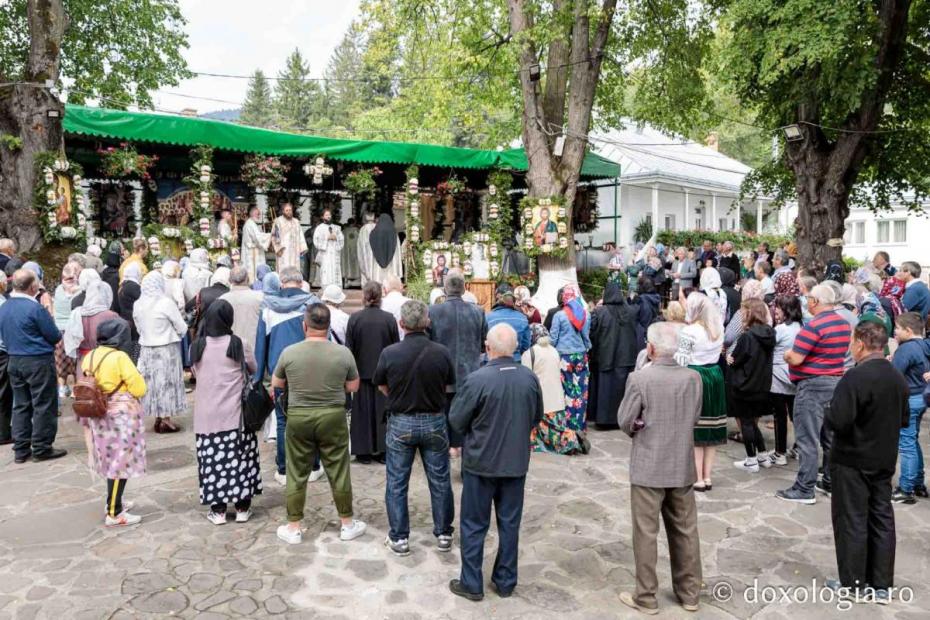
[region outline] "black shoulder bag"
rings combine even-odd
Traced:
[[[265,422],[274,408],[274,402],[260,381],[254,382],[243,359],[242,363],[243,381],[243,388],[241,397],[242,425],[245,431],[254,433],[261,430]]]

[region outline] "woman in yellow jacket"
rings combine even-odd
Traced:
[[[93,374],[101,390],[109,396],[107,414],[101,418],[82,418],[92,437],[92,454],[96,471],[107,480],[107,492],[105,526],[110,527],[133,525],[141,522],[141,517],[130,513],[128,503],[124,506],[122,496],[128,479],[144,476],[146,459],[143,413],[139,400],[146,392],[145,381],[126,352],[131,346],[129,326],[124,319],[111,319],[99,325],[97,331],[97,347],[83,357],[82,370],[87,375]]]

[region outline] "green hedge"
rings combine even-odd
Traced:
[[[738,251],[753,250],[762,242],[767,242],[770,248],[774,250],[793,240],[790,235],[758,234],[750,232],[732,231],[722,231],[718,232],[702,230],[673,231],[665,230],[658,233],[656,242],[664,244],[668,249],[683,246],[690,248],[697,248],[701,246],[704,240],[710,240],[715,244],[720,242],[729,241],[734,244],[734,249]]]

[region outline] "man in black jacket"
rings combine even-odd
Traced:
[[[837,384],[824,422],[834,433],[830,462],[832,481],[832,518],[839,575],[839,582],[828,580],[828,586],[859,591],[867,587],[875,590],[864,592],[878,602],[889,603],[889,588],[893,586],[895,550],[895,524],[891,498],[893,477],[897,458],[900,429],[907,426],[909,418],[908,387],[905,378],[881,355],[887,342],[887,333],[883,327],[871,322],[863,322],[856,326],[850,350],[857,364]]]
[[[484,587],[482,573],[484,542],[490,523],[492,500],[498,525],[499,547],[491,579],[500,597],[509,597],[517,583],[518,538],[523,506],[525,480],[530,458],[530,432],[543,417],[542,388],[533,372],[512,359],[517,345],[517,335],[513,328],[502,322],[488,331],[486,344],[490,360],[487,365],[468,376],[451,405],[449,421],[453,429],[465,435],[463,458],[463,487],[460,505],[460,520],[462,568],[460,578],[450,581],[450,591],[475,602],[482,599]]]

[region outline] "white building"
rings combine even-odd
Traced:
[[[751,168],[709,147],[677,136],[670,136],[648,126],[640,127],[631,124],[605,133],[592,133],[591,141],[596,153],[619,163],[621,167],[621,176],[617,181],[599,181],[599,227],[587,240],[583,233],[579,239],[585,246],[589,242],[596,245],[613,240],[627,247],[633,245],[635,228],[643,219],[659,225],[659,230],[740,230],[742,210],[749,210],[756,215],[755,231],[759,232],[786,229],[785,212],[772,207],[769,200],[739,201],[740,185]]]

